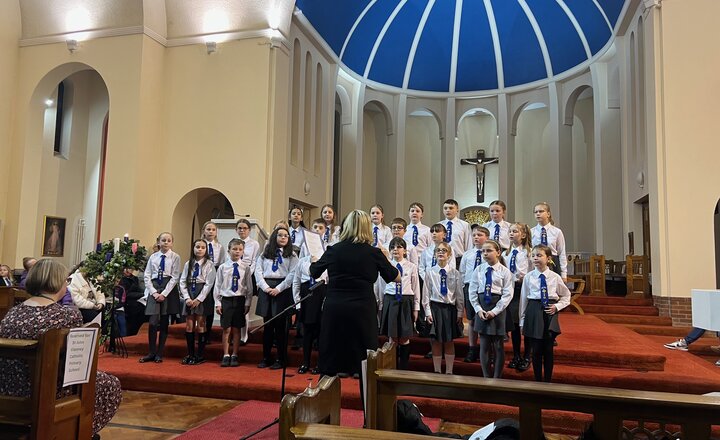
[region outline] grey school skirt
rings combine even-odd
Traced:
[[[413,327],[412,312],[414,300],[414,296],[408,295],[403,295],[401,300],[397,301],[394,295],[389,295],[385,294],[383,301],[382,320],[379,334],[393,338],[410,338],[413,334]]]
[[[149,316],[156,315],[171,315],[180,313],[181,309],[180,303],[178,286],[176,285],[165,299],[164,301],[159,303],[155,301],[153,295],[148,295],[145,315]],[[152,280],[153,287],[159,292],[163,291],[172,277],[164,277],[162,281]]]
[[[275,316],[289,306],[293,304],[292,288],[287,288],[279,293],[277,296],[273,297],[261,289],[258,289],[258,299],[256,307],[256,315],[260,316],[267,320]],[[276,279],[272,279],[266,278],[265,280],[269,287],[274,288],[283,282],[284,278]]]
[[[472,322],[477,315],[471,302],[469,296],[469,284],[465,283],[463,288],[465,307],[465,314],[467,319]]]
[[[561,333],[559,323],[558,313],[551,315],[545,313],[540,300],[530,299],[525,312],[525,317],[523,329],[523,333],[525,336],[537,339],[549,339]],[[554,304],[558,301],[550,300],[550,304]]]
[[[204,305],[208,302],[206,301],[199,303],[197,307],[193,308],[189,308],[183,301],[182,306],[182,315],[185,316],[196,314],[194,315],[205,315],[206,311],[209,313],[210,310],[214,310],[214,308],[208,309]],[[187,289],[191,299],[196,299],[203,289],[206,283],[196,283],[196,288],[194,292],[190,289]],[[208,298],[213,298],[213,302],[215,301],[211,290],[208,294]]]
[[[473,328],[479,335],[494,336],[502,336],[506,334],[506,311],[504,310],[493,318],[489,320],[483,320],[478,317],[473,321]],[[501,298],[501,295],[493,295],[491,297],[491,301],[489,304],[485,302],[483,297],[479,295],[479,303],[483,311],[489,311],[494,308]]]
[[[449,304],[432,301],[430,301],[431,314],[433,319],[430,331],[430,338],[437,342],[450,342],[463,336],[463,333],[460,329],[461,324],[458,324],[457,309],[454,304]]]

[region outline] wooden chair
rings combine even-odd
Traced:
[[[584,293],[587,293],[591,296],[606,296],[605,280],[606,266],[605,256],[601,255],[593,255],[588,259],[579,259],[574,261],[575,269],[575,277],[585,280],[584,289]]]
[[[568,277],[567,280],[568,283],[574,283],[574,288],[571,292],[571,297],[570,306],[575,308],[578,313],[582,315],[585,315],[583,308],[578,304],[577,299],[583,295],[585,287],[585,280],[580,278],[574,278]]]
[[[627,297],[636,298],[650,298],[649,279],[647,269],[649,265],[647,256],[643,255],[642,256],[628,255],[625,262],[626,274]]]
[[[25,438],[41,440],[49,439],[60,440],[89,440],[92,436],[92,428],[95,400],[95,386],[98,355],[96,345],[93,359],[89,382],[85,384],[71,386],[72,394],[61,398],[57,398],[58,390],[57,386],[60,368],[64,368],[64,356],[69,329],[53,329],[41,335],[39,340],[25,340],[0,338],[0,358],[25,359],[29,368],[31,384],[31,395],[27,397],[0,396],[0,428],[5,432],[10,431],[30,435]]]

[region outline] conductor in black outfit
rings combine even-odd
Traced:
[[[319,366],[320,374],[334,376],[339,373],[356,374],[361,373],[361,362],[366,359],[366,351],[378,349],[378,335],[377,306],[372,284],[377,280],[379,274],[387,282],[400,281],[400,274],[379,249],[372,246],[373,238],[370,217],[365,211],[355,210],[347,215],[343,221],[341,234],[337,243],[327,249],[321,258],[310,266],[309,270],[312,277],[317,278],[326,270],[328,271],[328,285],[323,309],[319,345]]]

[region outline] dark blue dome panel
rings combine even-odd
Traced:
[[[541,47],[529,20],[518,2],[505,0],[494,0],[492,2],[500,43],[502,55],[505,86],[510,87],[528,83],[547,78],[547,71]]]
[[[592,0],[575,0],[566,2],[566,4],[571,11],[583,30],[593,55],[600,51],[610,38],[611,34],[610,24],[605,19],[602,12],[595,6]]]
[[[570,19],[558,3],[545,0],[527,0],[528,5],[537,21],[550,56],[553,74],[558,74],[578,65],[587,60],[589,56],[586,52],[581,38]]]
[[[376,52],[369,75],[374,81],[402,88],[405,71],[398,66],[406,66],[410,52],[417,24],[420,20],[425,7],[425,3],[419,2],[408,2],[400,10],[385,34],[383,40],[393,41],[395,44],[381,44]]]
[[[410,81],[408,85],[408,89],[443,92],[447,92],[450,78],[450,64],[452,52],[452,44],[455,9],[455,2],[441,0],[435,2],[420,39],[412,66]]]
[[[468,92],[480,90],[490,90],[498,88],[496,58],[487,12],[482,2],[478,1],[472,1],[463,3],[463,9],[460,33],[460,41],[472,41],[476,44],[461,44],[458,51],[457,74],[455,92]]]
[[[613,37],[614,29],[629,0],[300,0],[296,0],[296,7],[344,65],[357,77],[398,90],[450,93],[468,93],[497,90],[550,80],[559,74],[570,73],[577,68],[583,68],[606,47]]]

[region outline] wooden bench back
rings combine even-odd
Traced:
[[[575,260],[575,276],[581,277],[587,281],[586,285],[587,291],[591,296],[606,296],[605,279],[606,270],[607,272],[605,257],[602,255],[593,255],[588,258],[590,259]]]
[[[2,320],[10,309],[14,306],[17,292],[23,292],[22,290],[12,287],[8,287],[4,286],[0,288],[0,320]]]
[[[648,269],[649,264],[647,256],[643,255],[639,256],[633,255],[627,255],[625,264],[626,272],[627,297],[650,298],[649,279]]]
[[[396,403],[398,396],[410,396],[497,404],[518,407],[522,440],[542,438],[542,410],[546,409],[580,412],[594,415],[594,429],[599,440],[613,440],[621,438],[624,429],[623,420],[639,421],[641,426],[647,422],[659,422],[662,429],[669,423],[681,426],[684,439],[709,439],[711,425],[720,424],[720,398],[692,395],[641,391],[499,379],[493,379],[385,369],[376,369],[373,373],[373,366],[368,365],[368,383],[373,382],[374,392],[368,394],[366,423],[370,429],[396,431]],[[380,356],[388,356],[388,351]]]
[[[308,387],[300,394],[294,395],[286,394],[281,402],[279,436],[280,440],[291,440],[297,438],[293,431],[294,427],[302,423],[309,424],[340,425],[341,381],[335,377],[322,376],[316,387]]]
[[[89,383],[72,386],[72,395],[57,399],[59,370],[64,367],[64,356],[69,329],[52,329],[41,335],[38,341],[0,338],[0,358],[22,359],[28,364],[31,383],[31,396],[24,398],[20,397],[0,396],[0,430],[28,431],[30,439],[87,440],[92,439],[92,425],[95,401],[95,384],[97,368],[97,345],[95,349]]]

